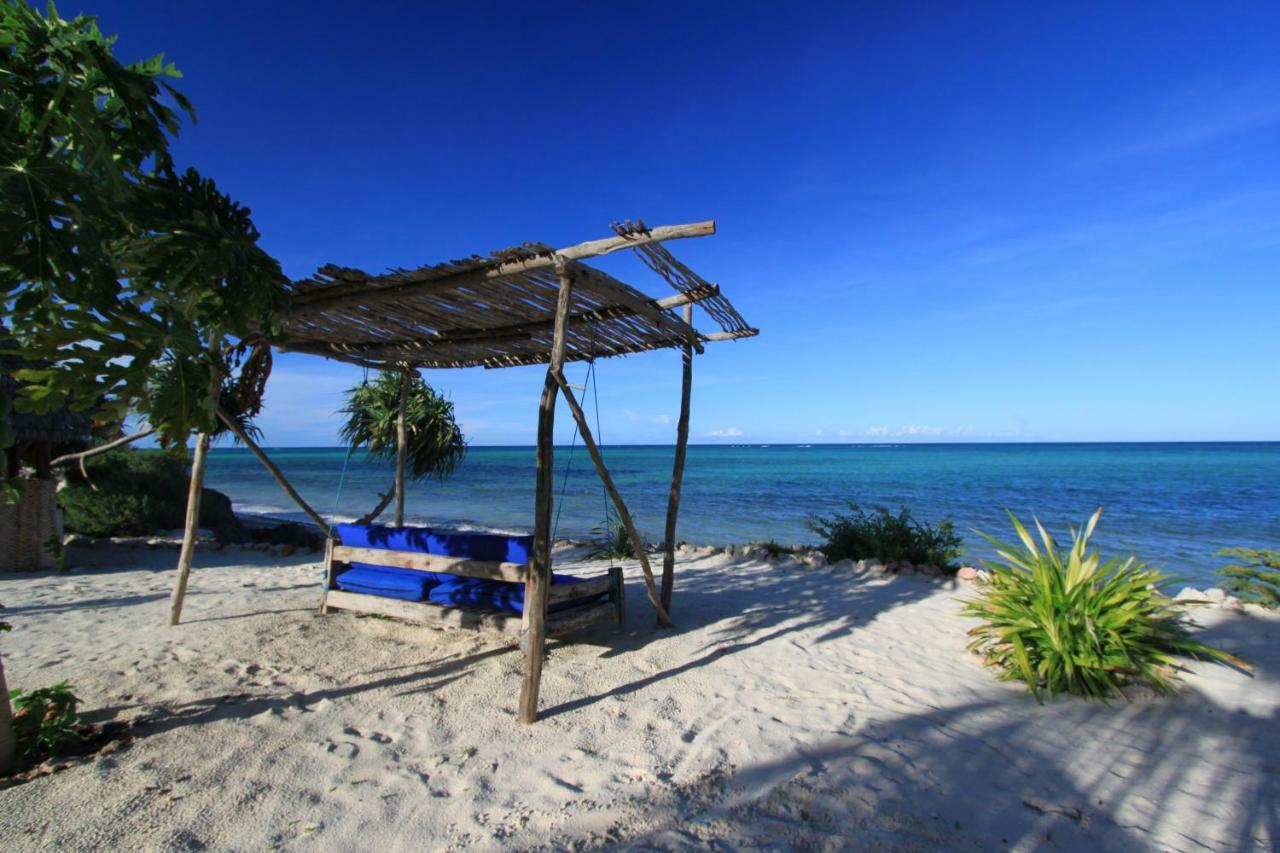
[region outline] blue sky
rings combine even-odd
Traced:
[[[184,130],[176,152],[253,209],[265,245],[295,278],[328,261],[368,269],[414,266],[535,239],[561,246],[606,235],[610,221],[640,216],[652,225],[716,218],[718,236],[671,244],[679,257],[723,287],[761,337],[709,346],[695,364],[692,441],[1280,440],[1280,53],[1280,5],[1260,4],[995,4],[534,4],[86,3],[61,10],[95,12],[127,60],[163,50],[186,74],[180,88],[197,104],[199,123]],[[603,437],[607,443],[672,442],[679,387],[679,354],[664,351],[598,365]],[[280,356],[261,423],[269,445],[333,445],[342,389],[360,381],[359,370],[309,357]],[[473,444],[530,444],[542,374],[536,369],[429,372],[427,379],[450,395]],[[601,264],[657,296],[667,286],[621,258]]]

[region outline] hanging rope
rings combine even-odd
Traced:
[[[564,497],[569,485],[569,472],[573,467],[573,452],[578,449],[578,425],[574,422],[573,429],[573,437],[569,441],[569,458],[564,461],[564,475],[560,480],[560,497],[556,499],[556,515],[555,520],[551,525],[551,541],[556,542],[556,535],[560,530],[560,511],[564,509]],[[595,363],[587,364],[587,378],[583,380],[583,388],[591,379],[591,373],[595,368]]]
[[[329,524],[327,538],[332,538],[338,509],[340,502],[350,461],[355,449],[354,444],[348,448],[341,471],[338,485],[329,517]],[[369,368],[365,367],[363,372],[362,387],[368,387]]]
[[[590,357],[583,385],[584,390],[590,384],[595,410],[598,437],[600,428],[598,394],[598,385],[595,372],[595,359],[598,328],[598,321],[592,320],[590,324]],[[573,459],[576,448],[576,440],[579,434],[579,429],[575,420],[570,449],[556,507],[551,539],[553,543],[556,540],[561,511],[562,511]],[[604,503],[604,530],[608,532],[611,519],[608,497],[602,483],[602,496]]]
[[[592,390],[594,411],[596,422],[596,438],[598,451],[603,461],[604,455],[604,446],[600,422],[600,408],[598,398],[598,384],[593,377]],[[601,485],[601,492],[606,531],[611,521],[611,506],[607,491],[602,480]],[[591,367],[594,374],[594,358]]]

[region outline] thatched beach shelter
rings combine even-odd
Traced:
[[[6,409],[0,431],[11,442],[5,450],[4,477],[15,481],[22,494],[15,503],[0,499],[0,572],[31,571],[54,568],[55,560],[49,542],[60,541],[63,532],[61,514],[56,501],[57,483],[50,464],[57,449],[86,443],[91,439],[92,426],[88,414],[64,409],[45,414],[19,413],[10,404]],[[16,396],[20,384],[14,375],[18,370],[36,366],[20,354],[19,346],[4,327],[0,326],[0,397],[12,401]]]
[[[523,613],[499,627],[518,636],[526,658],[518,712],[522,723],[536,720],[539,684],[549,623],[547,601],[559,601],[551,587],[551,533],[553,513],[553,429],[557,396],[562,394],[611,501],[634,546],[645,578],[646,591],[661,624],[669,624],[677,519],[688,432],[693,357],[708,343],[741,339],[757,335],[716,286],[673,257],[664,242],[715,234],[714,221],[650,228],[639,222],[614,225],[614,235],[560,249],[536,242],[458,261],[379,274],[331,265],[292,285],[291,310],[280,334],[262,340],[284,351],[307,353],[378,370],[411,371],[428,368],[547,366],[537,417],[536,483],[532,542],[527,562],[468,559],[392,550],[387,565],[524,583]],[[682,393],[665,533],[664,564],[660,589],[632,517],[608,470],[584,413],[562,370],[567,362],[625,355],[671,347],[682,351]],[[362,610],[452,626],[492,626],[500,620],[434,616],[429,604],[395,603],[333,590],[334,562],[367,562],[378,557],[369,549],[329,543],[329,579],[323,610]],[[656,299],[583,261],[627,249],[676,291]],[[190,565],[190,549],[183,547],[171,620],[177,622]],[[201,437],[193,464],[192,495],[198,494],[208,437]],[[693,326],[693,306],[699,306],[720,328],[706,333]],[[293,497],[298,498],[260,449],[241,435]],[[405,444],[401,436],[397,471],[403,472]],[[620,586],[609,593],[620,614]],[[189,511],[188,542],[194,542],[193,514]],[[396,477],[402,500],[403,476]],[[597,588],[582,584],[583,595]]]

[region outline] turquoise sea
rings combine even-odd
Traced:
[[[950,515],[966,537],[971,559],[990,553],[974,528],[1012,539],[1006,508],[1026,519],[1036,515],[1056,534],[1083,522],[1097,506],[1105,508],[1097,541],[1108,550],[1137,554],[1191,580],[1205,580],[1221,562],[1213,552],[1226,546],[1280,547],[1280,443],[754,445],[689,447],[678,538],[696,543],[738,543],[772,538],[788,544],[813,541],[805,522],[814,515],[840,510],[848,500],[894,508],[903,503],[927,521]],[[532,522],[535,453],[531,447],[473,447],[452,479],[411,484],[406,515],[414,522],[449,527],[528,531]],[[283,448],[269,451],[299,490],[323,515],[349,519],[368,510],[391,484],[391,468],[354,454],[343,475],[346,450],[331,448]],[[668,446],[617,446],[604,448],[606,460],[640,527],[655,540],[662,536],[673,449]],[[230,495],[239,512],[303,518],[247,450],[216,447],[208,467],[208,485]],[[605,499],[586,452],[581,447],[556,449],[559,537],[589,538],[602,523]]]

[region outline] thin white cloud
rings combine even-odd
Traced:
[[[1119,159],[1148,156],[1201,147],[1226,138],[1268,128],[1280,121],[1280,110],[1272,103],[1263,101],[1244,104],[1237,108],[1204,118],[1199,114],[1180,117],[1180,121],[1168,124],[1155,132],[1137,135],[1132,139],[1108,149],[1103,149],[1097,156],[1101,159]]]
[[[899,428],[895,435],[902,437],[941,436],[947,431],[944,428],[924,425],[906,425]]]
[[[971,427],[943,427],[927,425],[909,424],[891,428],[880,425],[868,427],[861,435],[871,438],[908,438],[957,437],[972,435],[973,431]],[[857,434],[849,431],[841,431],[841,436],[852,436]]]
[[[706,434],[710,437],[726,438],[739,437],[744,435],[743,430],[735,426],[731,426],[723,429],[713,430]]]

